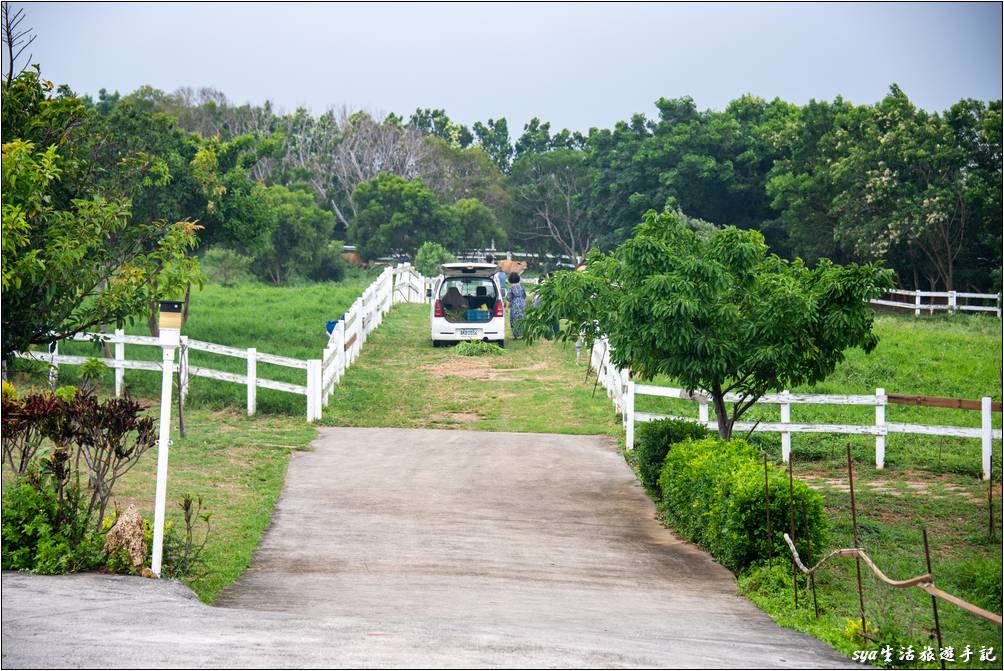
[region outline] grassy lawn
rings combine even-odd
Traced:
[[[362,354],[335,391],[321,421],[326,424],[352,426],[471,429],[471,430],[621,435],[621,426],[601,386],[592,398],[593,383],[583,384],[584,367],[575,365],[575,345],[545,342],[528,347],[524,342],[507,338],[505,352],[498,356],[466,357],[455,354],[453,348],[435,349],[430,343],[428,306],[403,304],[395,307],[382,324],[368,339]]]
[[[317,431],[301,419],[279,415],[248,417],[240,411],[197,408],[186,416],[187,438],[181,439],[174,431],[171,444],[167,502],[168,518],[180,532],[185,529],[178,501],[186,492],[203,498],[203,512],[209,512],[212,528],[205,551],[205,574],[187,581],[203,601],[210,602],[222,588],[237,579],[247,567],[269,520],[283,483],[290,455],[293,450],[306,449]],[[133,502],[149,520],[153,519],[156,472],[156,450],[152,450],[116,486],[114,500],[121,509]]]
[[[300,359],[319,358],[327,342],[325,322],[340,317],[376,276],[376,271],[356,275],[341,283],[320,283],[291,287],[278,287],[257,283],[226,287],[210,284],[192,294],[190,316],[182,333],[192,339],[241,348],[256,347],[259,352],[282,355]],[[246,407],[246,386],[202,378],[191,377],[187,405],[217,409]],[[259,412],[293,415],[306,415],[306,397],[267,389],[258,389],[257,406]],[[243,374],[247,365],[245,360],[211,353],[191,351],[188,357],[190,365]],[[159,397],[160,373],[133,370],[125,373],[126,387],[133,396]],[[305,371],[258,362],[257,377],[305,385]],[[101,347],[88,342],[60,343],[60,353],[101,357]],[[126,359],[160,360],[160,349],[154,347],[125,345]],[[76,366],[64,366],[60,372],[60,383],[77,384]],[[149,335],[145,322],[138,322],[126,328],[127,333]],[[114,378],[110,369],[101,382],[112,386]]]

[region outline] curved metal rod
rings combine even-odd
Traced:
[[[895,587],[907,587],[924,583],[932,583],[932,578],[928,573],[903,581],[896,581],[886,576],[872,561],[864,551],[858,548],[839,549],[831,552],[810,569],[807,569],[801,561],[796,548],[786,532],[784,538],[800,571],[811,576],[823,564],[834,556],[849,557],[859,557],[864,560],[876,575],[884,582]]]
[[[935,587],[931,574],[925,574],[902,581],[892,580],[882,572],[862,549],[856,548],[837,549],[830,552],[811,568],[806,568],[789,536],[786,532],[783,536],[791,552],[794,563],[803,574],[812,575],[825,563],[834,556],[847,557],[860,557],[882,581],[891,586],[899,588],[916,586],[932,595],[997,624],[1002,624],[1002,617],[996,614],[978,607]]]

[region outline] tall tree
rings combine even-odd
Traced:
[[[511,238],[531,244],[544,240],[550,248],[579,260],[592,248],[600,233],[599,227],[589,211],[589,191],[593,179],[583,152],[569,149],[562,149],[547,152],[526,154],[514,163],[510,180],[510,191],[512,199]]]
[[[891,273],[877,265],[839,266],[824,261],[811,270],[799,261],[788,262],[770,254],[760,233],[728,227],[703,237],[688,229],[675,214],[648,212],[632,238],[608,255],[593,251],[583,272],[562,272],[539,288],[540,305],[527,311],[528,335],[532,338],[550,333],[552,323],[565,319],[562,339],[608,334],[611,343],[610,358],[617,366],[629,368],[636,380],[668,375],[691,392],[706,390],[711,397],[721,438],[729,440],[737,422],[764,393],[822,381],[843,360],[845,350],[856,346],[870,352],[877,344],[867,300],[891,285]],[[730,408],[726,403],[727,393],[738,396]]]
[[[513,148],[511,142],[506,119],[503,117],[497,120],[491,118],[484,124],[477,122],[472,126],[479,145],[503,173],[508,173],[513,153]]]

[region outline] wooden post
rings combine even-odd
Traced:
[[[992,401],[991,397],[983,397],[981,400],[981,410],[982,422],[981,431],[983,480],[989,480],[991,476],[992,450]]]
[[[955,313],[957,310],[957,291],[948,291],[948,309],[950,313]]]
[[[625,414],[625,429],[626,433],[625,444],[625,450],[633,450],[635,411],[635,382],[629,378],[624,402]]]
[[[784,400],[780,405],[780,422],[783,424],[790,424],[790,390],[784,390],[781,395]],[[789,463],[791,452],[791,432],[786,431],[781,433],[782,447],[782,457],[784,463]]]
[[[876,397],[875,418],[875,422],[877,430],[876,437],[876,469],[884,469],[886,431],[885,422],[885,406],[887,402],[887,397],[883,388],[877,388],[875,393]]]
[[[915,317],[919,317],[921,309],[921,297],[920,290],[916,288],[915,293]]]
[[[254,415],[256,411],[257,366],[256,348],[248,348],[247,353],[247,412],[249,416]]]
[[[125,359],[125,343],[123,342],[124,334],[124,329],[116,329],[114,333],[115,340],[114,357],[117,365],[114,372],[115,380],[115,394],[116,398],[121,398],[124,390],[124,368],[122,365]]]

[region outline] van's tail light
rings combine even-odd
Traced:
[[[499,300],[497,302],[495,313],[495,317],[503,317],[503,301]]]
[[[436,300],[434,306],[434,317],[438,318],[442,318],[445,316],[442,304],[440,300]]]

